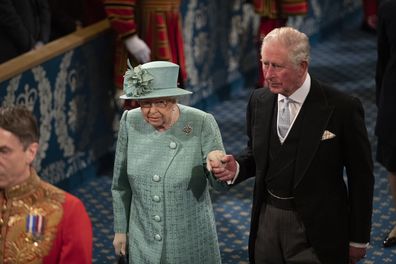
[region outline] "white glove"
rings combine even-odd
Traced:
[[[131,36],[124,40],[124,42],[128,51],[141,63],[145,63],[150,61],[150,55],[151,51],[147,44],[135,34],[136,35]]]
[[[44,43],[41,41],[37,41],[34,45],[33,50],[39,49],[40,48],[44,46]]]
[[[113,244],[115,251],[116,255],[121,255],[119,254],[125,255],[126,253],[126,248],[127,238],[126,234],[122,233],[115,233],[114,240],[113,239]]]
[[[210,171],[212,170],[212,166],[216,167],[220,166],[224,166],[224,165],[221,160],[225,155],[226,154],[222,151],[218,150],[215,150],[208,153],[206,162],[208,171]]]

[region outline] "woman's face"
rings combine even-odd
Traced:
[[[154,98],[152,99],[139,100],[138,102],[141,108],[144,119],[155,128],[160,131],[166,130],[170,127],[176,122],[175,118],[177,118],[176,113],[176,100],[171,98]]]

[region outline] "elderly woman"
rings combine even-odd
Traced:
[[[209,191],[209,185],[216,189],[227,189],[227,184],[217,181],[205,167],[208,153],[214,150],[224,151],[220,131],[213,116],[200,110],[177,103],[177,97],[192,93],[176,87],[179,69],[175,63],[160,61],[153,61],[128,70],[124,77],[124,94],[121,98],[137,100],[141,108],[125,111],[121,119],[116,152],[112,189],[114,212],[115,237],[113,243],[117,254],[129,254],[129,263],[208,263],[212,264],[221,263],[214,217]]]

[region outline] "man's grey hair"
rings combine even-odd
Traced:
[[[265,44],[270,42],[275,41],[279,42],[282,46],[288,50],[289,57],[291,61],[294,65],[297,65],[305,60],[308,64],[310,60],[310,47],[309,40],[306,34],[299,31],[291,27],[283,27],[279,28],[275,28],[264,37],[261,48],[261,53]]]

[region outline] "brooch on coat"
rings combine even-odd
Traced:
[[[192,131],[193,130],[191,125],[190,124],[186,124],[182,130],[185,134],[189,135]]]

